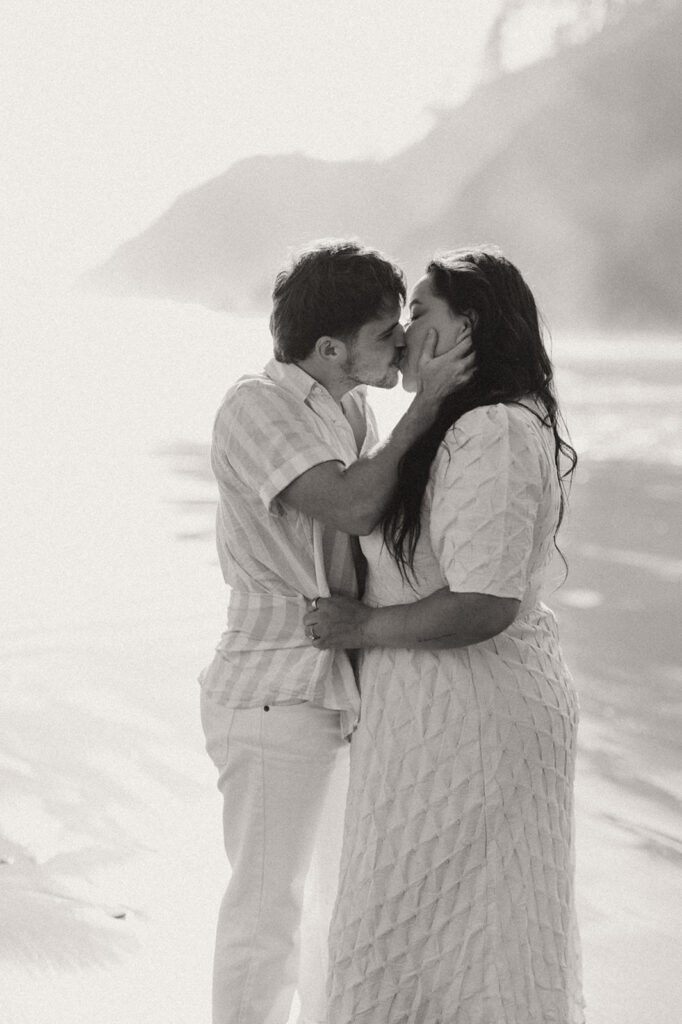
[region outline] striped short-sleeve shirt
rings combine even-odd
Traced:
[[[270,361],[261,374],[242,377],[227,393],[216,415],[210,456],[219,491],[216,527],[217,548],[224,578],[230,589],[227,622],[213,660],[201,677],[203,687],[215,700],[227,706],[244,708],[299,699],[343,711],[343,730],[350,732],[358,716],[359,696],[353,669],[345,651],[317,651],[306,636],[302,620],[306,610],[305,600],[330,593],[357,597],[358,540],[322,524],[279,500],[280,493],[300,475],[320,463],[336,460],[346,467],[377,442],[376,424],[361,386],[344,395],[341,408],[327,390],[298,366]],[[350,421],[363,424],[366,434],[360,452]]]

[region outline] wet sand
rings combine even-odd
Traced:
[[[670,1024],[678,1018],[682,1000],[679,914],[682,907],[682,831],[681,824],[682,766],[680,755],[682,653],[680,624],[682,567],[679,507],[682,494],[682,470],[673,466],[612,461],[583,463],[575,481],[569,519],[560,541],[569,563],[569,577],[552,601],[559,617],[563,647],[579,688],[582,708],[576,790],[577,816],[577,887],[584,952],[585,985],[590,1023]]]
[[[7,1024],[42,1021],[198,1024],[209,1019],[208,999],[213,922],[227,873],[221,848],[219,806],[212,771],[202,750],[193,677],[213,643],[213,623],[190,617],[143,629],[85,630],[33,640],[18,635],[3,659],[10,669],[6,698],[7,728],[1,767],[4,817],[15,839],[0,843],[3,984],[0,1017]],[[675,500],[682,482],[677,469],[610,463],[584,464],[573,491],[571,516],[561,542],[570,566],[569,579],[552,602],[559,615],[566,654],[574,670],[583,705],[577,785],[578,885],[589,1024],[673,1024],[680,1004],[671,987],[682,974],[673,905],[679,897],[682,859],[676,801],[680,656],[675,615],[679,596],[678,525]],[[168,497],[175,504],[174,571],[188,572],[192,564],[214,559],[210,549],[212,502],[200,492],[207,478],[204,446],[179,446],[162,454],[184,480],[184,497]]]

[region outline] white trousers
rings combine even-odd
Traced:
[[[326,1022],[327,943],[330,918],[336,893],[348,778],[349,744],[341,738],[339,712],[315,707],[307,703],[244,709],[224,708],[202,692],[201,711],[207,750],[219,771],[218,786],[223,796],[223,822],[225,847],[232,873],[219,911],[213,974],[213,1024],[286,1024],[296,988],[301,1002],[300,1024]]]

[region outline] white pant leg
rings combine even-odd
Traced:
[[[327,1017],[327,1001],[326,986],[329,962],[328,947],[330,922],[337,894],[345,810],[349,777],[349,756],[350,744],[345,743],[346,750],[337,760],[321,813],[313,856],[305,887],[301,934],[301,955],[298,986],[301,1008],[297,1024],[325,1024]]]
[[[227,709],[202,695],[202,715],[208,750],[219,769],[218,785],[224,797],[223,820],[226,852],[233,872],[219,911],[214,965],[213,1024],[286,1024],[298,979],[300,922],[303,891],[325,798],[339,762],[348,760],[347,745],[340,736],[339,713],[303,704],[249,709]],[[308,1010],[305,990],[302,994],[303,1013],[318,1015],[323,1008],[324,977],[317,980],[315,1006]],[[343,804],[330,813],[343,817]],[[327,922],[322,928],[326,944]]]

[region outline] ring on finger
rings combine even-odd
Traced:
[[[316,633],[313,625],[310,628],[310,638],[312,641],[316,641],[320,639],[320,638]]]
[[[317,596],[312,602],[311,604],[312,610],[316,610],[318,609],[318,605],[319,599]]]

